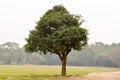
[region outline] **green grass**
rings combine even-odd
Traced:
[[[59,66],[45,66],[29,65],[0,65],[0,80],[66,80],[66,78],[60,77],[57,76],[57,77],[54,75],[60,75],[61,71],[61,67]],[[120,71],[120,69],[112,68],[101,68],[97,67],[99,68],[95,67],[67,67],[67,75],[77,76],[81,76],[86,75],[90,73],[97,72],[107,72]]]

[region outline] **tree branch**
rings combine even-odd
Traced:
[[[66,51],[66,57],[68,55],[71,50],[71,47],[68,47]]]
[[[62,62],[62,55],[61,54],[57,54],[59,57]]]
[[[57,53],[49,49],[47,49],[48,51],[52,53]]]

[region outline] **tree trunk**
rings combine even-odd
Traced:
[[[71,50],[71,48],[68,48],[65,53],[59,54],[58,55],[61,61],[62,65],[62,71],[61,72],[62,74],[60,75],[65,76],[66,76],[66,65],[67,57],[69,53]]]
[[[67,58],[66,60],[67,57],[64,55],[61,60],[62,64],[62,76],[66,76],[66,62]]]

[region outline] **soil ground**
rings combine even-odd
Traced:
[[[103,73],[92,73],[82,77],[74,77],[72,76],[67,79],[70,80],[120,80],[120,72],[105,72]]]

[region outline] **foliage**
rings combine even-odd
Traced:
[[[87,30],[83,28],[79,27],[79,25],[83,22],[81,18],[81,16],[75,15],[70,14],[63,6],[59,5],[58,6],[54,6],[53,9],[48,10],[43,16],[37,23],[35,30],[30,31],[30,33],[29,38],[26,38],[27,43],[28,42],[25,46],[26,51],[33,52],[37,51],[35,52],[42,51],[44,53],[49,52],[57,54],[65,53],[65,51],[73,49],[80,50],[82,46],[84,46],[87,42]]]

